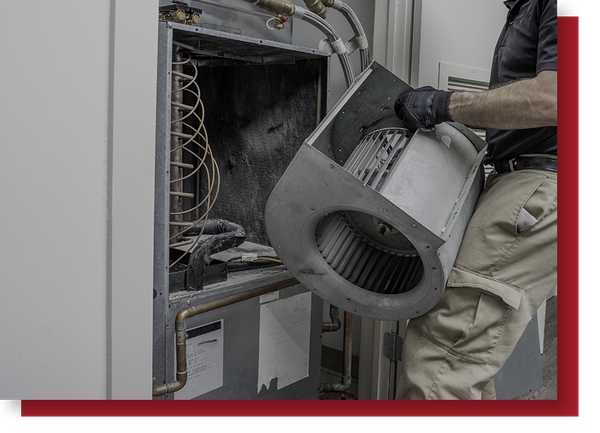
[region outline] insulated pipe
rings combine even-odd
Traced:
[[[203,289],[204,269],[211,262],[210,255],[241,245],[245,240],[246,236],[244,228],[237,224],[225,220],[215,219],[203,221],[185,230],[186,235],[191,236],[195,235],[208,234],[213,235],[206,239],[200,240],[191,253],[188,263],[185,286],[187,290],[194,291]]]
[[[335,53],[338,55],[346,81],[348,88],[354,80],[354,72],[345,45],[336,31],[329,23],[310,11],[297,7],[296,9],[296,13],[300,19],[307,22],[316,27],[326,35]],[[305,13],[300,13],[302,11]]]
[[[272,283],[258,288],[203,304],[182,309],[177,315],[175,320],[176,330],[176,361],[177,365],[176,380],[158,385],[153,384],[153,396],[156,397],[180,390],[184,387],[187,381],[186,340],[186,320],[197,315],[266,294],[277,291],[299,284],[295,278],[289,278],[276,283]]]
[[[355,39],[359,49],[361,61],[361,70],[365,70],[369,66],[371,59],[368,50],[368,42],[366,34],[358,17],[352,9],[345,3],[339,0],[322,0],[323,5],[337,10],[346,18],[353,30],[355,35]]]
[[[295,16],[295,17],[303,20],[316,27],[326,35],[334,51],[337,55],[340,61],[347,85],[348,87],[354,80],[354,72],[344,43],[341,38],[332,26],[316,14],[285,0],[244,0],[277,15]]]

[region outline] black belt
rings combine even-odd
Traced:
[[[520,156],[509,160],[501,161],[494,163],[495,172],[500,174],[507,172],[529,169],[540,170],[545,170],[553,172],[557,172],[557,159],[543,156]]]

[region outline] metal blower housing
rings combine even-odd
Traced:
[[[328,302],[355,315],[382,320],[401,320],[417,317],[432,308],[441,297],[467,225],[483,187],[484,175],[482,162],[486,147],[485,142],[465,126],[455,123],[440,124],[432,131],[418,131],[411,135],[395,115],[393,107],[396,97],[412,88],[374,61],[356,80],[337,104],[304,143],[271,194],[266,206],[265,219],[268,237],[273,247],[288,269],[303,285]]]

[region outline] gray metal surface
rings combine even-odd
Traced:
[[[193,399],[317,399],[320,376],[322,301],[313,294],[311,301],[310,337],[308,376],[288,386],[278,389],[277,381],[283,378],[274,378],[269,388],[259,387],[259,378],[260,360],[259,353],[260,339],[265,337],[265,330],[260,328],[261,305],[268,305],[259,298],[252,299],[188,319],[188,330],[219,321],[223,322],[223,385],[204,394],[199,388]],[[175,296],[176,303],[172,304],[167,314],[167,323],[174,323],[175,317],[180,309],[192,305],[197,305],[264,285],[268,282],[279,281],[289,277],[290,273],[283,269],[250,273],[238,277],[237,281],[222,284],[195,294],[180,294]],[[172,325],[166,332],[167,350],[165,359],[168,380],[173,380],[175,376],[175,333]],[[277,296],[278,300],[287,299],[308,292],[305,288],[299,285],[279,291]],[[167,398],[172,399],[178,397],[172,394]],[[282,326],[294,326],[288,322]],[[185,391],[193,392],[193,388]]]
[[[397,361],[401,361],[402,357],[402,351],[404,339],[399,335],[389,332],[384,333],[383,346],[383,355],[390,360],[395,362]]]
[[[175,39],[197,48],[197,54],[206,53],[208,57],[216,55],[221,58],[244,59],[250,62],[259,63],[268,63],[272,60],[287,59],[293,62],[294,59],[309,58],[315,58],[315,56],[325,56],[329,58],[329,54],[315,49],[291,45],[288,43],[229,33],[216,30],[168,22],[163,24],[173,29]]]
[[[163,23],[159,27],[157,74],[157,110],[156,133],[155,174],[154,270],[153,305],[153,370],[156,382],[161,383],[165,382],[166,373],[164,367],[158,367],[164,364],[163,358],[165,351],[165,313],[168,309],[169,285],[169,253],[168,249],[169,229],[169,202],[170,156],[171,86],[172,31]]]
[[[268,23],[274,16],[268,13],[252,4],[239,0],[188,0],[181,1],[160,0],[159,8],[170,8],[174,9],[181,8],[185,10],[201,11],[201,22],[193,27],[201,27],[214,30],[257,38],[265,39],[285,43],[291,43],[292,37],[293,22],[291,19],[281,30],[275,30]]]
[[[469,134],[458,125],[442,124],[433,132],[416,132],[393,166],[389,167],[385,182],[378,191],[348,171],[344,165],[365,134],[382,127],[404,127],[394,114],[393,107],[395,96],[411,88],[375,62],[356,81],[301,148],[269,198],[265,215],[269,238],[278,255],[298,280],[328,302],[354,314],[381,320],[400,320],[419,316],[434,306],[443,291],[467,224],[483,185],[483,172],[481,161],[485,152],[485,143],[473,134]],[[360,284],[355,284],[332,268],[317,246],[317,229],[325,215],[341,211],[352,211],[370,215],[374,221],[382,220],[400,232],[417,252],[423,267],[422,276],[417,285],[394,294],[386,294],[385,282],[375,285],[375,291],[367,290]],[[369,270],[371,278],[385,277],[387,272],[378,261],[382,260],[374,250]],[[373,240],[377,236],[373,226]]]
[[[539,338],[537,313],[531,320],[508,360],[494,378],[494,383],[496,391],[496,398],[499,400],[513,399],[534,390],[538,389],[543,383]]]

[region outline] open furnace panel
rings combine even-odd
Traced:
[[[277,259],[266,235],[264,211],[268,197],[299,148],[325,115],[327,101],[329,56],[325,53],[271,40],[224,32],[206,27],[159,21],[156,159],[153,392],[155,399],[297,399],[318,398],[322,309],[321,300],[299,285]]]

